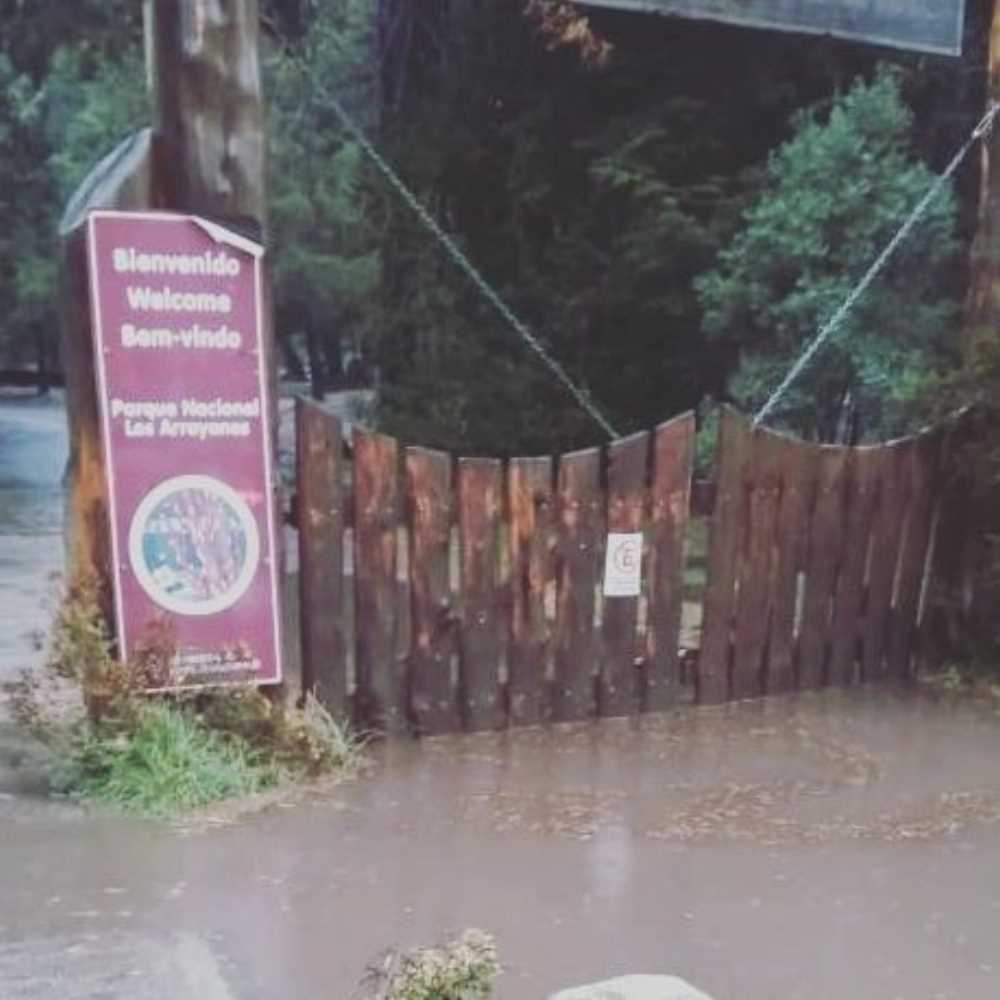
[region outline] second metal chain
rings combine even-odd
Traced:
[[[895,235],[831,318],[824,325],[755,416],[754,423],[759,424],[769,415],[777,403],[810,363],[822,346],[839,327],[850,311],[885,267],[893,254],[924,215],[947,181],[954,173],[974,144],[990,132],[997,114],[1000,110],[1000,105],[994,104],[973,130],[969,137],[955,155],[942,174],[938,176]]]

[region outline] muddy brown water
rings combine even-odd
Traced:
[[[815,694],[644,718],[373,747],[367,772],[350,782],[238,820],[176,827],[83,817],[67,806],[0,807],[0,995],[18,1000],[171,996],[170,984],[198,982],[201,1000],[348,1000],[367,962],[387,946],[424,943],[472,924],[495,932],[507,967],[498,992],[499,1000],[532,1000],[558,987],[629,971],[677,973],[722,1000],[992,1000],[1000,993],[1000,720],[991,705],[901,691],[868,690]]]
[[[37,786],[30,769],[17,770],[21,751],[0,732],[0,917],[0,1000],[349,1000],[368,962],[387,946],[426,943],[469,925],[494,931],[507,967],[498,1000],[538,1000],[557,987],[629,971],[676,972],[723,1000],[991,1000],[1000,994],[1000,721],[991,705],[910,692],[854,691],[685,710],[656,717],[374,747],[367,772],[351,782],[234,820],[230,809],[181,827],[88,816],[72,806],[22,794]],[[58,406],[26,400],[0,402],[0,676],[35,656],[27,633],[43,623],[47,577],[61,559],[59,478],[65,456],[64,418]]]

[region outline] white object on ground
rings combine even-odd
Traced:
[[[678,977],[662,975],[629,975],[601,982],[564,990],[550,996],[548,1000],[713,1000],[709,996]]]

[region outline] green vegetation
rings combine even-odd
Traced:
[[[762,190],[744,216],[743,228],[720,254],[716,268],[698,280],[706,333],[728,350],[736,362],[728,384],[731,397],[750,413],[762,405],[809,341],[831,316],[933,182],[932,172],[912,157],[913,114],[902,101],[897,75],[882,71],[871,84],[858,80],[824,115],[813,109],[795,116],[795,135],[770,157]],[[947,191],[933,203],[923,221],[900,248],[884,274],[845,321],[832,342],[784,399],[779,410],[785,423],[807,438],[832,441],[849,406],[861,412],[865,434],[881,440],[912,430],[912,404],[927,374],[957,362],[957,314],[949,283],[956,254],[954,198]]]
[[[360,744],[310,695],[301,709],[284,706],[253,689],[218,690],[170,697],[147,696],[144,692],[170,661],[169,635],[155,636],[128,666],[115,660],[93,586],[83,582],[70,588],[55,618],[48,654],[42,669],[26,672],[10,691],[15,720],[50,749],[53,759],[51,782],[56,790],[128,812],[153,816],[173,815],[236,796],[251,795],[290,780],[307,780],[327,774],[348,772],[359,762]]]
[[[216,692],[188,702],[143,700],[134,703],[116,702],[101,719],[82,722],[60,737],[62,749],[52,776],[55,789],[82,799],[103,803],[127,812],[150,816],[172,816],[230,798],[255,794],[276,787],[286,780],[307,780],[329,773],[350,771],[356,764],[360,745],[342,729],[316,701],[310,698],[303,710],[281,708],[257,693]]]
[[[496,945],[491,935],[471,928],[438,948],[417,949],[402,953],[390,952],[377,968],[372,969],[365,985],[372,1000],[488,1000],[493,994],[492,984],[501,971]]]
[[[980,114],[972,64],[896,54],[892,73],[877,70],[885,51],[826,40],[592,10],[586,26],[571,5],[543,0],[512,7],[508,0],[422,5],[393,0],[271,0],[262,4],[264,63],[269,104],[271,229],[281,361],[290,377],[311,376],[317,393],[343,382],[349,360],[379,388],[376,418],[385,430],[421,444],[482,453],[546,451],[594,443],[599,432],[445,255],[343,130],[324,95],[334,93],[376,141],[416,195],[623,433],[649,425],[711,397],[752,405],[865,266],[927,181]],[[149,117],[142,86],[142,37],[137,3],[79,0],[69,17],[65,0],[4,1],[7,19],[0,35],[0,134],[10,154],[0,166],[0,204],[9,223],[0,237],[0,356],[5,364],[55,365],[57,220],[69,193],[97,160]],[[906,426],[910,399],[928,369],[952,363],[954,305],[964,292],[954,260],[954,202],[945,198],[815,373],[782,414],[789,426],[826,438],[849,401],[869,438]]]
[[[317,396],[354,378],[378,389],[373,420],[406,442],[479,454],[545,453],[595,444],[600,433],[441,249],[344,130],[327,99],[333,93],[362,125],[421,202],[623,434],[649,426],[691,407],[705,415],[698,443],[698,473],[713,469],[713,403],[758,407],[808,340],[839,304],[982,114],[986,0],[971,4],[965,56],[950,60],[825,39],[587,8],[587,20],[563,0],[474,0],[420,4],[404,0],[262,0],[263,62],[269,104],[270,228],[281,367],[293,379],[311,378]],[[141,6],[132,0],[0,0],[0,213],[0,367],[55,368],[58,297],[55,247],[61,207],[92,165],[150,117],[143,90]],[[990,330],[981,359],[959,369],[960,305],[968,295],[965,256],[976,224],[977,179],[972,158],[776,415],[776,422],[809,438],[874,440],[911,430],[922,416],[978,397],[997,398]],[[964,547],[983,571],[995,563],[995,453],[987,404],[976,445],[957,453],[980,536]],[[963,563],[953,599],[964,621],[969,565]],[[995,602],[987,585],[978,617],[989,623]]]
[[[371,28],[372,6],[369,0],[347,0],[320,6],[307,37],[295,45],[288,41],[265,60],[266,88],[273,110],[270,119],[270,200],[272,216],[277,315],[285,366],[292,376],[304,377],[301,351],[304,347],[317,396],[337,379],[343,369],[342,338],[346,332],[356,348],[372,339],[378,321],[374,306],[382,279],[378,229],[384,198],[366,184],[362,151],[345,133],[317,92],[318,88],[334,93],[357,113],[360,121],[370,128],[376,80],[363,58]]]
[[[228,798],[252,794],[274,785],[279,778],[276,770],[263,761],[244,742],[225,738],[207,728],[203,721],[190,709],[164,704],[152,704],[139,708],[127,724],[106,721],[82,727],[72,745],[72,752],[56,774],[57,789],[116,807],[123,811],[153,816],[177,814]]]
[[[57,307],[56,226],[68,190],[136,121],[134,110],[143,99],[134,74],[141,53],[141,7],[130,0],[80,0],[72,5],[58,0],[38,0],[29,4],[14,0],[0,0],[0,141],[5,152],[0,170],[0,211],[5,223],[0,238],[0,307],[5,321],[0,327],[0,366],[34,364],[43,372],[57,368]]]

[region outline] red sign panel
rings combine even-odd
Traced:
[[[90,215],[88,232],[92,311],[109,493],[118,640],[124,660],[166,628],[175,649],[170,674],[155,685],[172,688],[235,683],[275,683],[281,679],[279,612],[268,388],[261,334],[261,247],[209,222],[182,215],[97,212]]]

